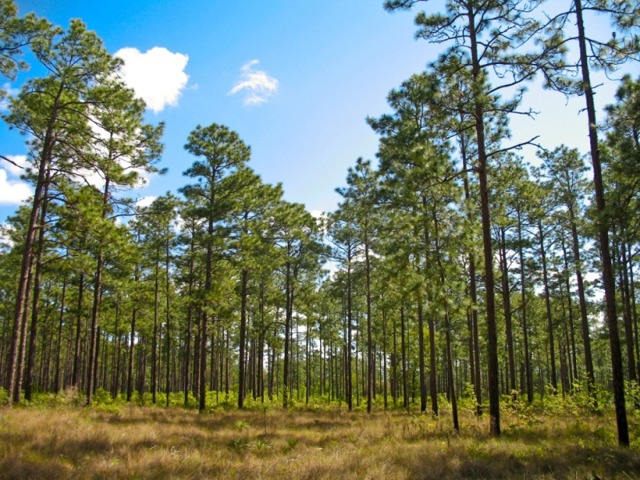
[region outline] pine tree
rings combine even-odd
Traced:
[[[206,403],[208,323],[215,310],[213,294],[214,270],[215,261],[220,249],[224,247],[225,236],[223,223],[227,218],[231,208],[230,193],[234,187],[234,180],[228,180],[232,173],[246,164],[250,156],[250,149],[240,138],[238,134],[221,125],[213,124],[207,127],[198,126],[190,133],[185,149],[198,158],[184,173],[187,177],[195,179],[197,183],[184,186],[180,190],[185,196],[193,215],[204,220],[206,232],[202,240],[206,251],[205,266],[205,275],[200,306],[200,321],[198,353],[199,363],[198,367],[199,377],[199,409],[201,413],[205,411]]]

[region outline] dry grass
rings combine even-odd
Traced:
[[[469,414],[462,418],[463,432],[458,436],[451,432],[449,419],[394,412],[369,415],[342,411],[223,411],[202,415],[192,411],[132,406],[106,411],[68,407],[0,409],[0,478],[13,479],[67,478],[82,479],[128,478],[132,479],[211,478],[266,479],[356,479],[525,478],[563,479],[620,478],[640,478],[640,446],[636,441],[629,450],[616,448],[612,419],[607,417],[579,418],[574,417],[530,418],[525,421],[513,415],[503,417],[503,435],[498,439],[487,436],[487,418],[478,420]]]

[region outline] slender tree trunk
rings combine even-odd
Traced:
[[[371,280],[370,276],[371,268],[370,262],[368,220],[365,224],[365,236],[364,240],[365,252],[366,282],[366,298],[367,320],[367,357],[368,361],[367,370],[367,412],[371,414],[372,408],[372,398],[374,386],[374,374],[375,376],[372,330],[371,287]]]
[[[563,253],[564,271],[563,278],[564,276],[564,284],[567,292],[565,297],[567,300],[567,314],[569,322],[570,340],[568,335],[567,338],[567,349],[571,348],[569,353],[568,351],[569,367],[569,372],[577,379],[578,375],[577,368],[577,351],[575,338],[574,317],[572,298],[569,280],[570,276],[568,262],[568,258],[564,236],[561,239],[561,245]],[[573,371],[571,368],[572,365]]]
[[[121,363],[122,337],[119,324],[120,316],[119,302],[115,307],[116,310],[115,315],[115,346],[114,359],[115,367],[113,372],[112,389],[112,398],[117,398],[120,392]]]
[[[293,304],[292,293],[291,266],[289,260],[286,265],[286,283],[285,287],[286,301],[285,324],[284,341],[283,377],[283,408],[287,409],[289,403],[290,357],[290,336],[292,317],[292,302]]]
[[[544,245],[544,234],[541,220],[538,221],[539,242],[540,252],[543,270],[543,279],[545,298],[545,304],[547,319],[547,328],[550,351],[551,383],[555,395],[557,392],[557,374],[556,369],[555,346],[553,323],[550,297],[550,293],[547,266],[545,246]]]
[[[350,246],[349,247],[347,262],[347,325],[346,368],[346,381],[345,385],[346,389],[346,397],[348,410],[352,412],[353,406],[352,356],[351,352],[352,344],[352,326],[353,322],[352,291],[351,268],[352,254]]]
[[[435,340],[436,332],[435,319],[433,315],[429,315],[427,322],[429,331],[429,340],[430,348],[429,357],[430,359],[429,386],[431,402],[431,407],[433,415],[436,416],[439,414],[439,410],[437,392],[437,367],[436,344]]]
[[[102,330],[100,326],[98,327],[96,335],[95,352],[93,364],[93,372],[94,379],[92,387],[92,395],[96,395],[95,394],[99,385],[99,380],[100,378],[99,371],[100,361],[99,363],[100,354],[105,350],[104,345],[102,345],[101,337],[102,335]]]
[[[446,340],[447,346],[447,362],[448,380],[451,406],[452,410],[452,415],[454,430],[458,433],[460,432],[460,428],[458,414],[457,401],[455,388],[453,359],[451,343],[451,329],[448,309],[446,310],[445,315]]]
[[[57,396],[61,389],[61,365],[62,347],[63,325],[66,295],[67,277],[66,274],[63,281],[61,299],[61,303],[58,321],[58,328],[56,346],[56,356],[54,380],[54,392]]]
[[[195,245],[195,237],[193,231],[190,238],[189,257],[189,276],[188,295],[187,322],[185,344],[184,367],[184,403],[185,407],[188,406],[190,383],[190,364],[193,321],[193,305],[194,263],[193,257]]]
[[[10,406],[14,402],[19,401],[21,388],[18,384],[18,380],[21,375],[22,367],[20,360],[20,348],[26,315],[27,306],[29,301],[30,280],[34,258],[34,245],[37,226],[37,220],[44,197],[43,192],[46,182],[45,178],[50,165],[56,140],[55,126],[58,115],[58,107],[64,87],[62,83],[56,95],[44,139],[38,167],[38,173],[33,197],[33,201],[26,233],[16,300],[13,334],[10,350],[8,369],[8,402]]]
[[[265,388],[264,371],[266,334],[265,315],[266,304],[265,297],[265,281],[264,276],[261,278],[260,289],[260,318],[259,341],[259,352],[258,375],[258,391],[261,398],[261,401],[264,405],[265,399]]]
[[[198,345],[198,360],[200,363],[198,367],[198,374],[199,378],[198,383],[198,410],[200,413],[204,413],[207,407],[207,343],[208,315],[204,309],[201,311],[200,328],[200,336],[199,334],[200,345]]]
[[[310,341],[312,325],[311,324],[311,316],[307,316],[307,320],[305,340],[305,368],[306,372],[305,379],[305,385],[306,389],[305,394],[305,404],[308,405],[310,396],[311,386],[311,354]]]
[[[502,272],[502,289],[503,305],[505,320],[505,332],[507,348],[508,366],[508,382],[507,389],[515,401],[517,397],[516,368],[513,336],[512,315],[508,269],[507,260],[505,231],[504,227],[500,227],[500,264]]]
[[[620,259],[619,273],[620,275],[622,300],[623,306],[623,316],[625,335],[628,370],[628,377],[630,381],[637,381],[636,365],[634,351],[633,325],[632,318],[630,294],[627,257],[626,252],[626,243],[621,239],[619,243]]]
[[[154,274],[154,303],[153,326],[151,360],[151,384],[152,402],[155,406],[157,402],[158,378],[158,328],[159,303],[159,252],[156,252],[156,260]]]
[[[384,408],[386,411],[388,408],[388,393],[387,364],[387,319],[386,310],[384,307],[382,310],[382,330],[383,346],[382,344],[383,352],[383,376],[382,374],[383,384]]]
[[[24,299],[26,307],[23,311],[23,315],[20,324],[20,329],[18,338],[16,368],[12,397],[12,402],[17,403],[21,400],[23,380],[25,359],[28,324],[29,310],[28,306],[31,297],[33,278],[33,263],[34,259],[32,257],[29,274],[27,279],[26,290]],[[8,404],[11,406],[11,402]]]
[[[392,395],[394,406],[398,405],[397,404],[398,392],[398,370],[397,366],[398,362],[397,337],[396,315],[393,315],[393,323],[392,327],[393,331],[393,347],[392,366],[391,364],[392,372]]]
[[[487,344],[489,405],[490,423],[490,434],[494,436],[500,435],[500,413],[499,402],[500,398],[499,383],[498,343],[495,298],[495,284],[493,266],[493,256],[489,191],[488,178],[488,157],[486,152],[485,127],[484,121],[485,113],[481,98],[477,95],[474,101],[474,115],[477,145],[478,149],[477,171],[479,183],[485,278],[485,307],[487,323]],[[468,22],[473,83],[475,87],[480,85],[482,81],[482,75],[478,50],[478,35],[476,30],[474,9],[470,9],[468,16]]]
[[[165,273],[166,277],[165,290],[165,299],[166,345],[166,407],[169,407],[170,403],[171,383],[171,325],[170,302],[170,232],[168,227],[166,234],[167,236],[165,248]]]
[[[406,328],[405,323],[404,304],[401,308],[401,348],[402,366],[403,388],[403,407],[408,410],[409,408],[409,400],[408,381],[407,362],[406,355],[407,357],[406,342],[406,334],[405,336]]]
[[[132,308],[131,325],[129,347],[129,354],[127,378],[127,402],[131,401],[133,390],[133,379],[135,352],[135,338],[137,314],[137,305],[134,300],[133,310]],[[138,279],[138,265],[135,265],[134,270],[134,286],[137,287]]]
[[[245,352],[246,330],[246,325],[247,321],[246,316],[246,309],[248,274],[248,270],[243,268],[241,276],[241,312],[240,319],[239,342],[239,367],[238,404],[238,408],[243,409],[245,386]]]
[[[225,342],[225,359],[224,374],[225,390],[225,394],[228,395],[230,391],[230,333],[228,329],[223,330],[223,337]]]
[[[144,405],[145,400],[144,395],[145,391],[146,375],[147,367],[146,363],[147,357],[147,341],[148,343],[147,337],[141,336],[139,340],[138,351],[138,361],[137,388],[141,403]]]
[[[82,332],[82,311],[84,287],[84,272],[81,272],[79,277],[78,296],[76,319],[76,327],[73,370],[72,383],[73,388],[78,386],[80,375],[81,340]]]
[[[451,340],[451,329],[446,289],[446,279],[445,270],[440,252],[439,230],[439,224],[437,216],[434,209],[433,216],[435,235],[436,261],[440,269],[440,286],[445,314],[446,357],[447,373],[447,390],[451,404],[454,430],[459,433],[460,429],[458,415],[457,403],[455,387],[455,381]]]
[[[207,349],[206,350],[207,340],[208,314],[205,307],[201,312],[201,316],[199,337],[200,343],[198,347],[199,353],[199,366],[198,370],[199,378],[199,412],[204,413],[206,406],[206,388],[207,382],[206,371]],[[205,292],[210,292],[212,287],[213,251],[212,239],[214,231],[214,220],[210,218],[208,224],[208,235],[206,261],[205,274]],[[211,207],[215,204],[212,199]]]
[[[608,223],[606,209],[598,139],[596,113],[593,90],[591,85],[581,0],[574,0],[577,27],[580,52],[580,59],[582,78],[582,86],[584,90],[588,120],[591,157],[592,161],[594,189],[598,216],[597,221],[599,246],[602,265],[602,278],[604,290],[606,309],[606,317],[609,333],[612,368],[612,378],[618,437],[618,443],[622,446],[629,446],[630,441],[625,403],[624,382],[621,348],[617,320],[615,296],[615,282],[613,273],[609,242]]]
[[[480,355],[478,327],[478,314],[477,310],[478,300],[477,296],[476,263],[475,254],[472,246],[468,253],[469,271],[469,291],[472,305],[470,308],[470,315],[471,353],[472,376],[474,387],[474,391],[476,398],[476,413],[478,416],[482,415],[482,391],[480,361]],[[472,202],[470,190],[468,170],[467,138],[464,134],[460,136],[460,150],[462,161],[462,167],[464,172],[463,179],[463,185],[465,201],[469,207]],[[471,220],[476,214],[469,209],[466,216]],[[462,114],[460,120],[462,125],[464,121]]]
[[[425,352],[424,329],[424,321],[421,289],[417,289],[417,305],[418,327],[418,350],[420,401],[420,412],[426,412],[427,395],[427,391],[425,369]],[[437,415],[437,401],[436,399],[435,408],[432,414]],[[430,339],[431,341],[431,324],[432,320],[429,320],[429,325]],[[434,392],[432,390],[432,408],[434,408],[433,399]],[[434,365],[430,364],[431,368],[433,369]]]
[[[522,230],[522,224],[521,213],[518,209],[517,215],[518,229],[518,247],[520,266],[521,307],[524,350],[524,358],[527,398],[528,402],[532,404],[534,395],[533,388],[533,374],[531,366],[531,360],[529,348],[529,332],[527,310],[526,285],[525,264],[523,243]]]
[[[571,227],[572,243],[574,258],[578,291],[579,304],[585,361],[585,365],[587,376],[588,389],[595,394],[594,389],[595,378],[594,374],[593,359],[591,349],[590,332],[586,297],[583,277],[582,272],[582,263],[575,216],[572,207],[569,212]]]
[[[627,256],[629,264],[629,282],[630,288],[629,295],[631,299],[631,310],[634,332],[636,355],[636,359],[638,362],[637,369],[640,374],[640,339],[638,329],[638,323],[636,306],[634,278],[633,261],[633,256],[631,250],[631,244],[626,245],[628,249]]]
[[[34,373],[36,349],[37,349],[37,333],[39,325],[39,314],[41,286],[43,262],[43,257],[45,246],[46,218],[48,203],[48,192],[50,180],[50,170],[47,168],[45,183],[43,190],[42,203],[40,209],[40,224],[38,230],[38,235],[37,250],[35,260],[35,266],[34,283],[32,297],[31,320],[27,361],[24,384],[25,398],[28,402],[32,400],[33,377]]]
[[[99,326],[99,317],[102,291],[102,277],[104,265],[104,250],[101,244],[98,248],[94,286],[93,306],[92,309],[90,338],[87,383],[87,397],[86,402],[87,406],[91,406],[93,392],[95,388],[97,379],[98,332]],[[105,185],[103,193],[102,220],[104,221],[107,216],[107,208],[110,192],[110,181],[108,176],[105,181]]]

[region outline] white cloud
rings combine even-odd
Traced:
[[[179,233],[183,231],[185,223],[184,219],[182,217],[179,212],[177,212],[173,222],[172,227],[174,232]]]
[[[92,168],[79,168],[75,170],[73,181],[78,184],[89,185],[95,188],[99,191],[103,191],[106,183],[103,172],[98,169]],[[128,188],[139,189],[148,186],[150,182],[151,175],[142,168],[128,168],[127,172],[136,172],[138,176],[135,183]]]
[[[184,71],[188,61],[188,56],[180,53],[173,53],[163,47],[154,47],[144,53],[135,48],[127,47],[119,50],[115,55],[125,61],[120,73],[124,82],[135,91],[137,95],[145,101],[148,108],[157,113],[163,110],[166,105],[176,106],[182,90],[186,87],[189,77]]]
[[[14,243],[10,236],[11,233],[14,229],[14,227],[7,223],[3,223],[5,224],[0,224],[0,249],[4,248],[7,249],[13,248]]]
[[[310,213],[314,218],[319,219],[325,219],[327,218],[327,214],[321,210],[317,209],[312,209],[310,212]]]
[[[138,199],[135,203],[136,207],[144,208],[149,206],[158,198],[155,196],[149,195],[151,196],[144,196]]]
[[[8,179],[7,171],[0,168],[0,204],[9,205],[17,205],[31,197],[32,193],[31,187],[26,183],[19,181],[13,181]]]
[[[88,185],[93,187],[100,191],[104,189],[105,184],[105,180],[102,174],[99,170],[91,168],[78,168],[74,170],[74,175],[72,179],[75,183],[84,185]]]
[[[265,71],[255,69],[259,62],[258,60],[252,60],[241,67],[241,76],[238,82],[230,90],[229,95],[233,95],[241,92],[244,93],[243,105],[258,105],[264,103],[277,92],[279,84],[277,79],[268,75]]]
[[[4,161],[0,162],[0,165],[6,170],[13,176],[18,177],[24,173],[25,173],[25,169],[28,165],[27,158],[25,155],[5,155],[11,162]]]

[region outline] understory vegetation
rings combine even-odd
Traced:
[[[132,405],[105,397],[91,408],[75,406],[82,401],[74,391],[57,396],[39,395],[30,406],[0,409],[0,479],[50,478],[262,478],[330,479],[343,478],[427,479],[446,478],[638,478],[640,474],[640,443],[634,441],[629,449],[617,449],[613,409],[608,405],[597,414],[572,399],[549,398],[544,402],[507,402],[503,412],[503,434],[498,438],[490,436],[485,427],[485,419],[476,416],[472,406],[460,408],[461,430],[458,435],[451,427],[451,410],[444,401],[440,417],[421,414],[415,405],[409,412],[401,408],[367,414],[362,410],[347,412],[346,405],[328,404],[320,400],[308,407],[295,407],[285,410],[273,404],[252,404],[242,411],[219,404],[202,415],[195,409]],[[633,438],[638,438],[640,427],[638,412],[630,416]]]

